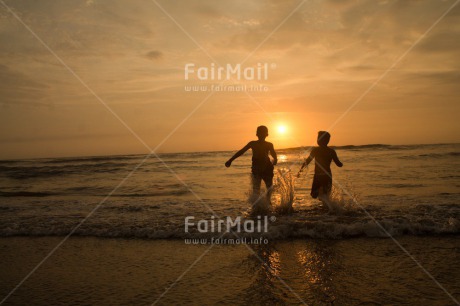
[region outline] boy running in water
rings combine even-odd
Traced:
[[[319,131],[317,140],[318,146],[312,149],[309,156],[302,165],[301,169],[299,170],[299,174],[305,166],[306,166],[315,158],[315,171],[311,191],[311,196],[316,199],[320,195],[325,195],[329,196],[332,188],[332,174],[330,166],[333,160],[338,167],[344,166],[339,159],[335,150],[327,146],[330,140],[331,135],[325,131]]]
[[[259,195],[260,191],[261,181],[263,180],[267,189],[267,197],[269,201],[270,199],[273,182],[274,170],[273,166],[277,164],[277,156],[272,143],[265,141],[265,139],[268,135],[268,128],[265,126],[258,126],[256,134],[259,140],[250,141],[247,145],[237,152],[225,163],[225,167],[230,167],[233,160],[244,154],[248,149],[252,149],[252,170],[253,192]],[[273,158],[273,162],[270,160],[269,153]]]

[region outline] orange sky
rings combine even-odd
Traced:
[[[38,37],[33,36],[6,8],[0,5],[0,139],[2,146],[0,158],[16,158],[141,153],[148,149],[128,131],[127,126],[149,146],[163,152],[214,150],[236,150],[255,137],[256,126],[264,124],[270,128],[269,140],[278,148],[312,144],[318,130],[329,129],[332,135],[331,145],[382,143],[389,144],[459,142],[460,78],[460,6],[454,7],[439,23],[434,24],[456,1],[354,1],[350,0],[282,1],[157,1],[161,8],[152,1],[9,1],[5,2]],[[256,67],[258,63],[269,63],[268,79],[258,81],[241,80],[238,84],[267,86],[268,92],[215,92],[203,102],[211,92],[186,92],[184,86],[197,84],[212,85],[219,81],[184,80],[184,66],[190,63],[209,68],[214,60],[221,65],[244,63],[242,67]],[[342,118],[343,113],[408,50],[407,54]],[[412,45],[433,25],[432,30],[411,50]],[[276,133],[280,124],[288,127],[285,134]],[[49,51],[37,38],[48,46]]]

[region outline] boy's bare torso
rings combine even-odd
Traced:
[[[314,147],[311,152],[311,156],[315,158],[315,174],[318,174],[331,175],[331,167],[330,167],[332,160],[337,161],[338,161],[338,158],[336,153],[334,149],[328,147],[324,147],[320,146],[321,147]]]

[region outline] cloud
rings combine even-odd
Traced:
[[[460,31],[444,31],[446,32],[437,33],[428,37],[417,47],[421,51],[432,53],[448,53],[452,52],[456,54],[457,58],[460,56]]]
[[[163,53],[157,50],[154,50],[147,52],[145,55],[148,59],[155,60],[161,59],[163,57]]]
[[[35,105],[42,104],[41,100],[45,97],[45,91],[49,87],[35,78],[34,78],[20,72],[12,70],[12,69],[5,65],[0,64],[0,93],[2,97],[0,104],[24,104]]]
[[[401,72],[401,80],[397,83],[403,84],[408,83],[417,84],[425,90],[431,87],[432,90],[436,86],[443,86],[443,88],[449,87],[450,89],[448,93],[452,94],[456,92],[457,94],[460,93],[460,88],[457,86],[460,82],[460,70],[453,70],[449,71],[432,71],[434,72],[427,71],[421,71],[416,73],[412,72],[406,72],[408,73]]]

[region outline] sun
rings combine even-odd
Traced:
[[[277,128],[277,130],[279,134],[285,134],[287,131],[287,127],[284,125],[279,125]]]

